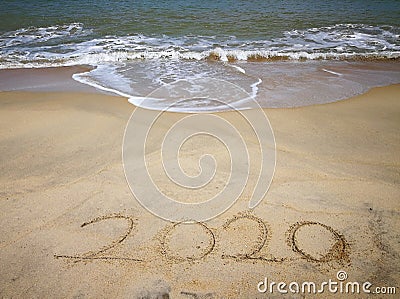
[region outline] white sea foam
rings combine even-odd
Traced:
[[[244,69],[238,66],[239,65],[230,64],[231,67],[234,68],[240,72],[244,74],[246,73]]]
[[[72,77],[75,80],[79,82],[96,88],[100,90],[108,92],[113,93],[120,96],[130,98],[131,96],[130,94],[123,92],[120,90],[113,88],[107,87],[103,84],[97,83],[99,82],[103,82],[100,80],[96,81],[93,77],[95,77],[94,73],[103,72],[107,68],[104,66],[100,66],[96,69],[91,71],[80,73],[73,74]],[[114,81],[118,80],[117,74],[115,73],[108,73],[109,75],[107,77],[102,79],[107,81],[109,80]]]
[[[398,63],[391,64],[392,69],[388,70],[386,65],[378,69],[371,68],[367,73],[357,69],[357,61],[400,59],[400,50],[399,27],[387,26],[372,26],[361,24],[338,24],[333,26],[283,32],[280,38],[249,40],[239,39],[233,36],[220,37],[212,36],[183,36],[179,37],[134,35],[120,36],[99,36],[91,29],[78,22],[67,25],[38,28],[23,28],[0,35],[0,68],[32,68],[79,65],[89,65],[96,66],[93,70],[72,76],[75,80],[128,98],[131,103],[151,109],[164,109],[168,103],[167,98],[155,98],[143,100],[154,89],[182,79],[216,78],[230,81],[240,86],[253,98],[257,99],[263,107],[289,107],[334,101],[359,93],[371,87],[400,82]],[[196,100],[190,101],[175,109],[179,111],[214,111],[220,108],[207,106],[207,100],[200,97]],[[246,99],[239,99],[240,107],[246,107]],[[305,59],[309,63],[297,63]]]
[[[257,95],[258,89],[258,85],[262,83],[262,81],[259,77],[258,80],[258,81],[252,84],[251,87],[252,92],[251,94],[252,98],[254,98],[255,99]]]
[[[322,70],[331,74],[339,76],[342,76],[342,74],[334,71],[323,68],[322,69]]]
[[[272,60],[281,59],[298,60],[337,59],[341,60],[362,59],[395,59],[400,58],[400,51],[399,28],[391,26],[372,26],[361,24],[339,24],[328,27],[313,28],[305,30],[295,30],[284,32],[282,37],[266,40],[241,40],[231,36],[227,37],[184,36],[180,37],[135,35],[99,37],[89,28],[85,28],[81,23],[73,23],[68,25],[39,28],[22,28],[18,30],[4,33],[0,37],[0,68],[54,66],[84,64],[96,65],[108,62],[120,62],[132,60],[148,60],[167,59],[196,60],[215,59],[225,62],[236,60],[240,61],[253,60]]]

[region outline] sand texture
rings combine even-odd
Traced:
[[[0,297],[12,298],[282,298],[278,293],[260,295],[256,285],[265,278],[278,282],[326,281],[335,278],[338,270],[348,273],[348,281],[370,281],[375,286],[400,286],[400,84],[374,89],[363,95],[336,103],[291,109],[265,109],[275,134],[277,159],[275,174],[268,193],[254,210],[248,210],[248,202],[256,177],[251,172],[248,183],[239,199],[227,212],[205,223],[189,224],[170,223],[151,214],[136,201],[125,179],[121,155],[122,141],[126,124],[135,107],[124,98],[92,93],[11,91],[0,93]],[[216,178],[203,193],[194,195],[193,191],[181,191],[160,174],[160,152],[156,149],[148,153],[150,171],[162,191],[184,202],[213,195],[229,175],[227,152],[222,144],[205,137],[191,140],[181,161],[188,174],[195,174],[198,169],[198,157],[204,153],[214,153],[219,167]],[[163,113],[163,119],[154,128],[154,142],[159,141],[170,124],[181,118],[183,114]],[[250,155],[257,155],[257,146],[233,113],[221,113],[243,130]],[[322,295],[294,295],[289,298],[346,298],[346,294],[336,295],[326,292]]]

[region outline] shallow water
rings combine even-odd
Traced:
[[[114,4],[107,1],[86,2],[78,1],[4,1],[0,9],[0,68],[23,68],[74,65],[91,65],[96,67],[94,71],[74,76],[75,80],[129,97],[131,102],[151,109],[164,109],[174,98],[167,94],[162,98],[142,101],[144,97],[155,90],[177,80],[187,80],[204,86],[191,86],[197,91],[188,96],[196,99],[179,108],[183,111],[208,110],[210,101],[206,99],[227,91],[217,89],[204,94],[208,80],[223,79],[242,88],[263,107],[291,107],[336,101],[363,92],[372,87],[400,82],[400,25],[398,19],[400,8],[400,1],[330,1],[323,3],[316,1],[177,1],[120,1]]]

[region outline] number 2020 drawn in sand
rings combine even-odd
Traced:
[[[279,258],[261,255],[262,249],[268,246],[268,243],[271,238],[271,231],[267,223],[259,217],[252,214],[238,214],[227,220],[221,227],[211,228],[204,222],[199,222],[187,223],[179,222],[168,224],[159,232],[159,249],[158,254],[170,262],[200,261],[211,255],[219,255],[221,259],[232,259],[240,261],[263,262],[271,262],[280,263],[293,260],[293,258],[285,257]],[[349,264],[349,254],[350,246],[343,235],[331,227],[322,223],[313,221],[303,221],[292,224],[286,234],[286,240],[287,244],[297,256],[297,259],[303,259],[310,262],[319,263],[337,262],[342,265]],[[122,234],[116,237],[110,242],[104,245],[99,249],[78,254],[69,255],[67,254],[55,254],[54,258],[61,259],[74,260],[75,262],[84,261],[103,260],[114,261],[129,261],[137,263],[149,262],[150,261],[137,257],[133,257],[110,255],[109,251],[118,246],[122,246],[124,242],[132,233],[137,224],[137,220],[130,216],[117,214],[100,216],[82,224],[81,229],[97,223],[115,219],[126,222],[126,229]],[[220,252],[221,248],[217,247],[217,231],[225,231],[229,229],[231,225],[241,221],[247,221],[254,222],[258,231],[251,246],[243,244],[245,248],[244,252],[229,254],[224,254]],[[177,229],[183,229],[188,226],[196,226],[201,230],[208,240],[207,242],[202,242],[202,247],[196,246],[199,250],[193,255],[188,254],[184,255],[180,254],[170,247],[174,238],[172,238]],[[299,231],[310,228],[317,228],[324,231],[329,234],[334,241],[330,247],[324,254],[316,255],[307,251],[298,237]]]

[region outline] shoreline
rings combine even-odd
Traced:
[[[130,96],[119,91],[107,87],[103,87],[95,83],[91,84],[82,82],[81,80],[74,79],[73,76],[87,72],[97,68],[93,66],[81,65],[75,66],[62,66],[38,68],[0,69],[0,92],[9,91],[44,92],[77,92],[113,95],[125,98],[129,101]],[[400,83],[391,83],[373,86],[352,96],[348,96],[324,103],[320,103],[304,104],[300,106],[286,107],[275,107],[276,103],[271,103],[273,107],[263,107],[263,109],[292,109],[341,102],[364,94],[375,88],[392,86],[400,84]],[[335,76],[339,74],[334,71],[323,69],[321,70]],[[184,113],[197,113],[186,111],[178,111]],[[140,96],[135,96],[132,98],[140,98]],[[257,85],[262,83],[258,81]],[[223,111],[214,111],[218,113]],[[131,105],[136,106],[130,102]],[[389,61],[386,63],[392,63]]]
[[[266,277],[271,281],[319,281],[335,280],[338,270],[346,271],[350,281],[370,281],[375,286],[400,286],[399,263],[400,248],[398,240],[400,180],[400,138],[398,132],[400,121],[400,84],[391,86],[375,88],[362,95],[334,103],[295,108],[265,109],[275,134],[277,153],[277,164],[273,182],[263,201],[253,210],[248,210],[248,202],[255,180],[252,176],[241,197],[227,212],[205,224],[212,235],[199,226],[179,226],[172,230],[169,223],[150,214],[135,200],[126,182],[121,159],[122,140],[126,123],[135,107],[122,97],[83,92],[0,92],[0,154],[2,158],[0,182],[2,186],[0,203],[1,215],[0,219],[1,295],[23,297],[70,297],[74,296],[111,297],[169,296],[173,298],[187,298],[188,294],[221,298],[260,297],[279,294],[259,294],[256,285]],[[224,151],[218,145],[200,140],[193,142],[193,149],[215,153],[217,158],[224,157]],[[256,259],[226,257],[261,247],[258,238],[266,242],[255,255]],[[169,193],[185,197],[185,193],[177,193],[176,187],[160,179],[160,186]],[[196,171],[199,160],[184,160],[187,171]],[[152,171],[157,172],[158,157],[150,154]],[[176,121],[180,114],[165,113],[166,122]],[[108,244],[114,244],[105,253],[92,255]],[[162,124],[155,127],[157,133],[163,133],[165,128]],[[324,293],[324,298],[336,298],[337,294]],[[112,243],[125,234],[127,238],[120,243]],[[260,231],[260,224],[264,222],[267,232]],[[133,223],[133,229],[127,231],[127,223]],[[234,112],[219,113],[230,117]],[[249,151],[258,149],[250,143]],[[218,165],[226,166],[224,160]]]
[[[224,299],[396,298],[400,292],[400,24],[400,1],[326,1],[322,3],[303,1],[65,1],[3,1],[0,26],[0,298],[23,298]]]

